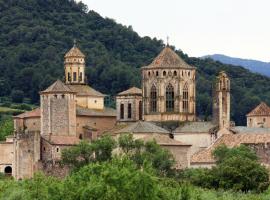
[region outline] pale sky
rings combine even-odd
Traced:
[[[255,59],[270,62],[270,0],[81,0],[88,5],[89,10],[94,10],[104,17],[108,17],[114,19],[115,21],[124,25],[131,25],[136,32],[141,36],[147,36],[154,37],[166,41],[166,37],[169,36],[169,43],[177,48],[182,50],[190,56],[195,56],[197,57],[205,55],[219,53],[235,57]]]

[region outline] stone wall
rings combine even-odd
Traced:
[[[176,163],[175,162],[175,167],[178,169],[188,168],[190,165],[190,146],[172,145],[161,145],[161,147],[165,148],[171,152],[174,158]]]
[[[256,128],[262,128],[260,127],[266,128],[270,128],[270,116],[249,116],[251,117],[247,117],[247,127]]]
[[[270,164],[270,143],[266,143],[262,144],[245,144],[254,150],[259,158],[260,162],[262,162],[264,164],[269,166]]]
[[[77,105],[78,105],[85,108],[94,109],[104,109],[104,98],[102,97],[98,97],[82,96],[76,96]]]
[[[117,96],[116,99],[117,120],[119,122],[136,122],[134,121],[142,120],[142,96],[140,95],[130,95],[126,96]],[[124,118],[121,118],[121,104],[125,105],[124,106]],[[129,119],[128,114],[128,104],[131,104],[131,116]],[[141,113],[141,119],[140,118],[140,111]],[[140,109],[140,105],[141,103],[141,107]],[[141,111],[140,110],[141,108]]]
[[[1,173],[5,173],[5,168],[9,166],[13,171],[13,165],[12,165],[14,157],[13,146],[13,142],[1,142],[0,145],[0,171]]]
[[[192,145],[190,149],[190,154],[192,155],[197,152],[201,150],[206,148],[212,144],[212,140],[211,135],[207,132],[203,133],[175,133],[174,135],[174,139],[178,141],[183,142],[183,143]]]
[[[16,136],[14,140],[14,171],[13,175],[16,179],[31,178],[38,168],[38,162],[40,159],[40,132],[25,132],[21,133],[16,133]]]
[[[104,133],[103,132],[111,129],[115,126],[116,122],[116,118],[115,117],[111,117],[101,116],[102,117],[94,116],[77,116],[77,137],[79,137],[79,135],[84,133],[84,126],[89,126],[96,129],[98,134]]]
[[[46,135],[48,135],[52,133],[54,135],[76,135],[76,108],[75,95],[73,94],[44,94],[42,95],[41,96],[41,134]]]

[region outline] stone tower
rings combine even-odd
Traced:
[[[143,105],[144,121],[151,121],[162,122],[169,121],[196,121],[195,100],[195,83],[196,69],[189,65],[176,54],[171,48],[167,46],[161,52],[154,60],[151,64],[145,67],[142,67],[142,85]]]
[[[230,126],[230,80],[226,73],[224,71],[220,72],[216,80],[213,90],[213,115],[213,119],[214,123],[218,124],[220,129],[225,128],[229,128]]]
[[[125,91],[118,93],[116,97],[116,103],[117,117],[117,121],[118,123],[122,122],[126,123],[129,122],[133,122],[137,121],[142,120],[142,90],[138,88],[134,87],[131,88]]]
[[[72,136],[76,136],[76,96],[74,92],[67,86],[59,80],[58,80],[44,91],[40,92],[41,110],[41,135],[51,135]]]
[[[64,58],[65,74],[65,83],[68,84],[86,84],[85,69],[85,56],[79,49],[76,45],[76,42],[74,42],[74,46],[66,53]]]

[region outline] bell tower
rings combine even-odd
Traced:
[[[218,124],[220,129],[225,128],[229,128],[230,126],[230,80],[226,73],[223,71],[221,71],[216,79],[215,84],[213,90],[213,121],[214,123]]]
[[[85,69],[85,56],[76,45],[76,40],[74,40],[74,44],[72,48],[66,53],[64,57],[65,77],[65,83],[68,84],[86,84]]]

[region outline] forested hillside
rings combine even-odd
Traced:
[[[150,63],[163,47],[163,41],[146,37],[140,37],[132,28],[117,24],[114,20],[102,18],[98,13],[91,11],[82,3],[76,3],[71,0],[0,0],[0,96],[10,96],[13,91],[22,90],[25,97],[31,98],[33,103],[38,103],[38,92],[46,87],[58,78],[63,78],[63,54],[72,47],[73,39],[77,39],[78,45],[87,56],[87,74],[90,85],[104,93],[112,95],[133,85],[140,86],[140,67]],[[185,59],[188,63],[197,67],[197,114],[203,117],[211,115],[211,86],[213,80],[220,70],[225,70],[232,79],[232,116],[238,125],[245,123],[245,114],[262,100],[270,104],[270,79],[264,76],[254,74],[241,67],[234,67],[216,62],[210,59],[202,60],[198,58],[190,58],[178,50],[179,55]]]

